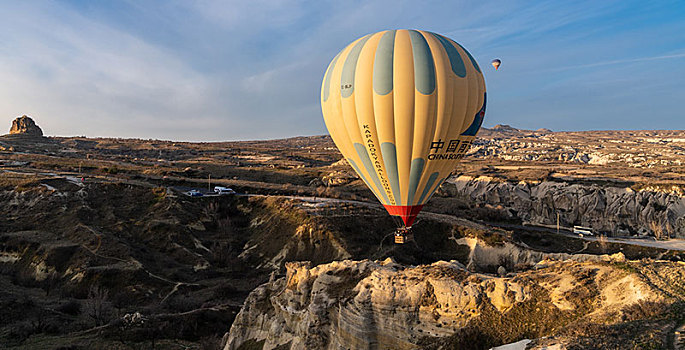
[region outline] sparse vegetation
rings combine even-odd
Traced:
[[[85,303],[86,315],[94,321],[95,327],[98,327],[109,322],[111,312],[108,298],[110,292],[106,289],[97,285],[92,285],[88,293],[88,298]]]

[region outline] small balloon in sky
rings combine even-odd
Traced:
[[[498,70],[498,69],[501,64],[501,60],[499,59],[493,59],[491,63],[493,67],[497,70]]]

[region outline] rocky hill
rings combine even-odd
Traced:
[[[9,131],[9,135],[18,135],[38,137],[42,137],[43,133],[40,127],[37,126],[33,119],[25,115],[24,115],[13,120],[12,125]]]
[[[210,201],[190,202],[162,188],[126,184],[45,177],[20,182],[18,189],[0,188],[0,198],[3,208],[0,224],[0,303],[4,315],[0,320],[0,348],[20,347],[46,349],[61,348],[82,349],[115,347],[117,343],[130,344],[163,343],[169,338],[188,343],[210,341],[230,324],[246,294],[264,280],[268,272],[253,269],[249,264],[236,264],[238,252],[245,240],[237,231],[249,224],[249,216],[241,212],[230,198],[216,198]],[[136,313],[142,314],[145,323],[126,324],[127,317]]]
[[[553,344],[559,349],[584,343],[592,348],[637,348],[666,346],[672,329],[683,311],[685,270],[682,264],[663,262],[650,264],[628,263],[651,271],[656,280],[644,279],[621,267],[624,263],[620,256],[605,258],[614,264],[601,263],[599,258],[587,262],[543,260],[531,270],[505,276],[495,276],[470,272],[459,262],[437,262],[429,265],[407,266],[396,264],[390,259],[383,261],[341,261],[313,267],[307,263],[289,263],[286,277],[262,285],[251,293],[228,334],[226,350],[247,349],[482,349],[527,338],[541,338],[529,344],[529,348]],[[596,338],[591,329],[605,331],[609,336]],[[631,333],[625,333],[624,321],[630,323]],[[663,290],[664,283],[676,282]],[[547,337],[551,334],[557,334],[552,342]]]

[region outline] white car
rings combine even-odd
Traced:
[[[225,187],[219,186],[215,186],[214,188],[214,192],[220,195],[234,194],[236,193],[233,189]]]
[[[199,191],[194,189],[187,192],[186,191],[186,195],[193,197],[197,197],[202,196],[204,195]]]

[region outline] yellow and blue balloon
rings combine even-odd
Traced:
[[[389,30],[364,36],[348,45],[331,62],[324,76],[321,92],[321,105],[326,126],[333,140],[345,158],[391,215],[399,216],[407,227],[411,227],[420,210],[465,155],[483,122],[486,102],[485,82],[480,67],[467,50],[451,39],[431,32],[415,30]]]

